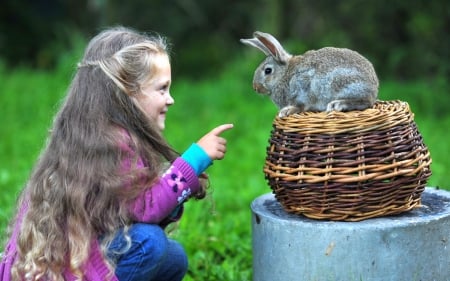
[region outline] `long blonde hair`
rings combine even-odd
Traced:
[[[36,164],[21,197],[21,201],[27,201],[29,208],[23,219],[18,240],[18,257],[13,268],[14,280],[63,280],[63,272],[68,269],[81,281],[83,277],[82,267],[88,258],[92,240],[102,235],[111,235],[120,228],[131,224],[124,202],[135,196],[145,187],[136,180],[131,193],[124,192],[123,182],[131,180],[119,174],[122,155],[117,143],[124,136],[119,128],[125,129],[130,135],[133,148],[147,163],[145,173],[150,182],[157,177],[164,161],[173,161],[178,155],[166,142],[157,128],[133,102],[131,97],[139,93],[140,86],[151,77],[155,68],[153,60],[156,54],[168,54],[166,39],[158,35],[142,34],[124,27],[115,27],[103,31],[90,41],[79,64],[65,100],[55,118],[47,144]]]

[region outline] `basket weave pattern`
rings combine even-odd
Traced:
[[[264,170],[265,176],[277,199],[286,211],[315,219],[323,219],[345,221],[357,221],[369,218],[402,213],[420,206],[420,197],[431,174],[430,165],[432,159],[413,119],[413,115],[407,103],[400,101],[379,101],[371,108],[362,111],[340,112],[305,112],[281,118],[275,117],[269,143]]]

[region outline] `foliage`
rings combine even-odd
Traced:
[[[73,34],[83,34],[87,39],[104,27],[119,24],[133,27],[144,31],[157,31],[169,37],[176,47],[176,56],[184,59],[174,61],[174,72],[193,78],[218,75],[243,47],[239,42],[239,38],[248,37],[256,30],[271,32],[283,42],[292,41],[311,50],[328,45],[352,48],[369,57],[382,77],[409,79],[449,75],[449,5],[446,0],[416,0],[412,1],[396,0],[365,1],[359,0],[334,1],[326,0],[248,0],[232,1],[204,0],[176,1],[156,0],[152,1],[138,0],[121,1],[115,0],[39,0],[35,1],[15,0],[4,0],[0,12],[0,53],[10,66],[25,64],[47,69],[54,66],[60,54],[70,47]],[[295,54],[305,49],[289,49]]]
[[[0,55],[9,65],[14,67],[26,65],[42,69],[48,69],[55,66],[59,58],[69,47],[73,46],[73,38],[82,34],[89,36],[95,31],[97,24],[96,9],[94,3],[88,3],[97,1],[83,0],[70,1],[60,0],[37,0],[33,1],[25,0],[3,0],[0,12]]]
[[[250,204],[255,197],[270,191],[264,179],[262,170],[267,142],[276,108],[267,98],[254,94],[251,85],[252,73],[262,57],[250,51],[239,56],[233,61],[228,61],[226,70],[211,78],[195,81],[174,76],[172,94],[177,102],[169,109],[165,136],[177,150],[182,151],[208,131],[219,124],[230,122],[236,124],[233,130],[223,133],[228,141],[228,152],[225,159],[216,162],[208,171],[211,181],[210,193],[206,200],[191,201],[186,204],[185,214],[179,225],[174,228],[170,235],[181,242],[186,249],[189,257],[190,267],[186,280],[251,280],[252,268]],[[0,153],[0,206],[0,232],[4,230],[8,221],[12,216],[16,196],[26,180],[44,142],[54,114],[72,76],[79,52],[65,55],[55,71],[39,71],[22,68],[9,71],[4,64],[0,64],[0,75],[2,114]],[[433,156],[432,175],[428,185],[450,189],[446,175],[450,165],[448,144],[450,121],[448,110],[449,98],[446,94],[450,88],[445,78],[427,81],[401,82],[389,80],[381,80],[380,95],[381,99],[401,99],[410,103],[420,130]]]

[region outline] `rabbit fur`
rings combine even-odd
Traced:
[[[241,39],[241,43],[257,48],[267,56],[255,71],[253,79],[253,88],[258,93],[268,95],[280,110],[278,116],[283,117],[305,111],[342,111],[361,110],[371,107],[377,99],[379,82],[372,64],[365,58],[357,52],[343,48],[326,47],[318,50],[310,50],[301,55],[291,55],[285,50],[275,37],[267,33],[256,31],[253,39]]]

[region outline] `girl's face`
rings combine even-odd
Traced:
[[[155,59],[155,64],[157,68],[152,78],[145,84],[143,86],[140,94],[136,96],[136,100],[140,107],[157,126],[162,132],[165,127],[165,120],[168,107],[174,104],[174,100],[170,94],[171,76],[171,69],[169,59],[167,55],[158,55]]]

